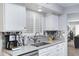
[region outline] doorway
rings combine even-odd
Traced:
[[[72,18],[71,20],[68,16],[68,56],[79,56],[79,44],[78,46],[79,42],[78,44],[78,39],[74,38],[76,37],[79,37],[79,20],[77,20],[77,19],[72,17]]]

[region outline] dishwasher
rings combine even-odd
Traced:
[[[36,51],[32,51],[27,53],[25,53],[18,56],[39,56],[38,50],[34,50]]]

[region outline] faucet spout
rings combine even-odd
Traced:
[[[33,39],[35,44],[37,42],[38,38],[37,34],[40,32],[36,32],[34,38]]]

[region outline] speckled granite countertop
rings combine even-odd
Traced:
[[[3,52],[6,53],[11,56],[16,56],[26,53],[36,50],[42,49],[47,47],[51,46],[62,43],[63,42],[65,41],[63,40],[55,40],[53,41],[52,42],[52,43],[38,47],[32,46],[21,46],[21,48],[17,50],[11,51],[13,50],[8,50],[4,49]]]

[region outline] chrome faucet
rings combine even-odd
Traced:
[[[38,33],[40,32],[36,32],[33,39],[34,41],[34,43],[36,43],[38,39],[37,33]]]

